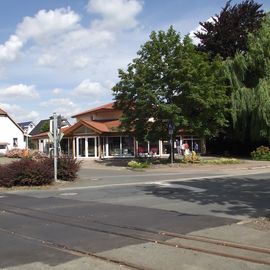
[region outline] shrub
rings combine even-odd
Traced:
[[[63,156],[63,157],[58,158],[58,170],[57,175],[58,179],[60,179],[66,181],[73,181],[77,176],[77,174],[80,168],[81,163],[82,162],[75,159],[68,157]]]
[[[13,163],[9,165],[12,166],[12,170],[14,170],[15,176],[15,180],[16,178],[14,185],[27,186],[31,186],[46,185],[52,183],[53,179],[53,168],[50,160],[48,158],[46,159],[40,160],[22,159],[18,161],[13,162]]]
[[[198,154],[197,155],[195,151],[192,151],[191,154],[187,155],[184,155],[183,162],[188,163],[196,163],[200,162],[200,156]]]
[[[128,163],[128,167],[135,168],[147,168],[151,165],[149,163],[145,162],[138,162],[134,160],[133,160],[129,162]]]
[[[8,166],[11,164],[6,164],[4,165],[0,165],[0,186],[7,187],[12,187],[14,185],[15,179],[15,172],[16,171],[12,170],[11,166]]]
[[[203,163],[210,164],[238,164],[241,162],[237,159],[233,158],[220,158],[220,159],[204,160],[203,159]]]
[[[22,158],[24,155],[24,149],[14,148],[15,149],[8,150],[6,154],[7,157],[12,158]]]
[[[255,151],[251,152],[251,156],[253,160],[263,160],[270,161],[270,148],[265,146],[262,146],[258,147]]]
[[[53,158],[43,158],[35,160],[28,158],[23,158],[17,161],[3,165],[0,165],[0,186],[8,187],[17,186],[37,186],[51,184],[54,179],[54,175]],[[62,180],[71,181],[75,179],[78,171],[80,167],[80,163],[75,159],[64,157],[58,158],[58,178]]]
[[[28,157],[34,160],[38,160],[43,159],[48,157],[48,155],[43,152],[36,150],[29,150],[28,153]]]
[[[49,159],[37,161],[29,159],[22,159],[8,164],[2,165],[0,169],[0,186],[10,187],[15,185],[20,186],[27,186],[34,185],[34,186],[50,184],[53,180],[53,170],[51,165],[51,161]]]

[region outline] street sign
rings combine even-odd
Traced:
[[[168,123],[168,127],[169,135],[172,135],[174,131],[175,128],[174,125],[172,121],[169,121]]]

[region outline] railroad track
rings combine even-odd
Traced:
[[[270,249],[265,247],[261,247],[249,245],[202,236],[196,235],[188,235],[165,231],[151,230],[132,226],[112,224],[85,218],[83,220],[88,222],[87,225],[83,225],[73,218],[64,215],[51,213],[47,211],[24,207],[20,207],[10,204],[1,202],[0,210],[16,215],[64,225],[90,231],[114,235],[131,239],[134,239],[144,243],[148,242],[173,248],[191,250],[195,252],[199,252],[227,258],[245,261],[259,264],[270,265]],[[80,256],[88,256],[108,262],[120,265],[125,266],[131,269],[144,270],[149,270],[147,268],[127,262],[122,260],[114,259],[91,252],[87,250],[76,249],[59,243],[26,235],[0,227],[0,231],[19,237],[40,243],[49,247]],[[237,255],[238,251],[243,251],[248,254],[242,255]],[[200,247],[203,243],[207,247]],[[99,224],[99,228],[95,226]]]

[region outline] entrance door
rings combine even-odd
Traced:
[[[86,157],[86,139],[84,138],[78,138],[78,157]]]
[[[81,158],[88,157],[97,157],[97,138],[95,137],[80,137],[78,138],[77,139],[77,157],[83,157]]]
[[[95,148],[96,150],[95,144],[96,138],[90,138],[86,139],[88,140],[88,157],[95,157],[96,155],[96,153]]]

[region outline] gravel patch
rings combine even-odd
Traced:
[[[256,218],[251,220],[250,222],[246,223],[246,225],[255,229],[261,230],[264,231],[270,231],[270,216],[266,217],[262,217]]]

